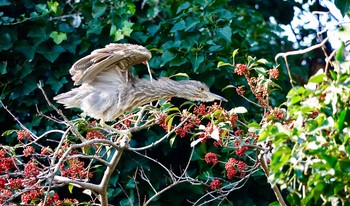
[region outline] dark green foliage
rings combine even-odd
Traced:
[[[255,10],[255,0],[248,3],[227,0],[209,1],[194,0],[190,1],[163,0],[158,2],[154,0],[146,1],[82,1],[12,1],[2,0],[0,4],[0,79],[1,99],[28,128],[34,128],[38,133],[53,126],[52,122],[45,121],[36,115],[35,105],[45,114],[52,114],[37,86],[38,81],[42,82],[49,100],[58,93],[68,91],[72,86],[68,71],[73,62],[94,50],[114,41],[141,44],[151,50],[153,55],[150,65],[156,77],[170,76],[179,73],[187,73],[191,78],[203,81],[214,91],[220,92],[226,85],[241,85],[243,81],[232,75],[233,67],[216,67],[219,61],[232,62],[229,55],[239,47],[239,54],[236,58],[236,63],[245,60],[248,55],[262,57],[272,61],[277,51],[282,51],[290,45],[287,40],[278,36],[276,32],[281,30],[278,26],[269,22],[267,17],[272,4],[262,4],[261,9],[268,8],[269,10]],[[125,192],[133,201],[137,201],[136,186],[132,178],[137,168],[143,167],[161,189],[168,181],[159,178],[162,173],[161,168],[154,168],[152,163],[131,153],[125,153],[111,182],[110,193],[113,204],[129,204]],[[185,139],[176,140],[172,148],[168,145],[163,144],[150,153],[165,162],[166,166],[183,164],[189,154],[189,141]],[[186,199],[193,195],[200,195],[206,188],[192,188],[188,185],[182,185],[172,191],[163,194],[156,202],[177,205],[186,203]],[[259,192],[261,199],[254,199],[255,193],[248,193],[244,196],[232,194],[229,200],[235,203],[247,202],[265,205],[273,200],[271,191],[265,189]],[[141,144],[155,140],[164,134],[156,129],[134,135],[132,144]],[[238,100],[233,88],[222,91],[229,102],[225,105],[229,108],[245,104],[243,100]],[[3,131],[14,127],[14,121],[4,110],[0,110],[0,120]],[[272,13],[279,22],[288,23],[291,19],[291,11],[287,10],[288,15],[282,17],[280,13]],[[148,195],[152,193],[146,183],[139,181],[137,186]],[[136,67],[136,71],[140,76],[147,75],[145,67]],[[197,159],[198,167],[190,168],[193,173],[203,166],[204,161]],[[73,118],[77,113],[71,110],[64,110],[68,117]],[[277,10],[285,7],[287,3],[282,3],[275,6]],[[280,103],[282,94],[273,100]],[[261,182],[261,175],[255,180]],[[267,188],[265,182],[262,187]]]

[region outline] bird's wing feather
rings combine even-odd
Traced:
[[[145,47],[137,45],[129,44],[117,44],[113,43],[108,45],[104,48],[95,50],[89,55],[79,60],[74,64],[70,70],[71,75],[75,85],[79,85],[86,82],[92,81],[98,73],[111,68],[117,65],[119,69],[124,70],[120,73],[124,73],[129,71],[130,66],[141,63],[142,62],[147,61],[151,58],[151,54]]]

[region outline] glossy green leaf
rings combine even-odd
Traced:
[[[66,33],[54,31],[50,34],[50,36],[56,44],[61,44],[63,41],[67,39],[67,37]]]
[[[229,63],[223,62],[224,61],[219,61],[217,65],[217,67],[228,66],[233,66]]]
[[[317,74],[311,77],[310,76],[309,82],[314,83],[320,83],[324,81],[326,76],[326,74],[322,73],[318,74]]]
[[[340,159],[338,162],[340,170],[343,172],[350,173],[350,160],[345,158],[344,159]]]
[[[0,62],[0,74],[3,75],[7,73],[7,68],[6,70],[7,66],[7,63],[5,62]]]
[[[235,49],[232,53],[232,61],[233,61],[232,65],[235,65],[235,57],[237,54],[239,50],[240,49]]]
[[[12,47],[13,43],[17,40],[17,31],[15,29],[3,28],[0,27],[0,51],[5,50],[7,50]]]
[[[51,2],[52,1],[48,1],[47,3],[50,10],[54,12],[55,13],[57,13],[59,4],[57,1]]]
[[[49,11],[46,4],[37,4],[35,7],[37,11],[38,12],[42,14],[43,15],[47,15],[45,14],[49,13]]]
[[[176,12],[176,14],[177,14],[186,9],[190,7],[190,3],[188,2],[184,2],[186,3],[181,4],[178,8]]]
[[[166,50],[162,55],[160,63],[162,67],[163,66],[168,62],[175,58],[177,55],[174,53],[168,50]]]
[[[350,2],[346,0],[334,0],[334,3],[341,12],[344,17],[346,13],[349,12],[350,8]]]
[[[231,37],[232,39],[232,30],[229,26],[225,26],[227,27],[221,28],[216,29],[216,34],[217,32],[218,37],[220,37],[226,41],[230,43],[232,42]]]
[[[43,55],[44,57],[45,58],[51,62],[53,62],[57,59],[59,55],[65,51],[63,47],[59,45],[55,45],[52,47],[45,46],[43,45],[38,47],[37,52]]]
[[[184,20],[180,20],[182,21],[177,22],[172,28],[170,31],[170,32],[174,32],[178,31],[185,30],[186,26],[186,24]]]
[[[72,195],[73,191],[74,186],[72,184],[68,184],[68,190]]]
[[[99,1],[98,1],[94,3],[92,7],[92,14],[93,18],[98,18],[103,15],[104,15],[105,12],[107,8],[107,4],[105,3],[103,3]]]
[[[196,72],[200,65],[204,60],[204,57],[202,56],[191,56],[189,57],[192,64],[192,68],[194,72]]]
[[[0,6],[7,6],[11,5],[11,2],[7,0],[1,0],[0,2]]]

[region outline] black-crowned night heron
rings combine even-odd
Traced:
[[[104,48],[93,51],[91,54],[77,61],[70,70],[75,85],[81,85],[68,92],[57,95],[54,99],[59,103],[64,104],[66,108],[80,108],[89,116],[102,121],[112,121],[122,114],[129,112],[138,107],[150,102],[171,97],[178,97],[196,101],[201,101],[205,102],[217,100],[227,101],[226,99],[218,95],[211,93],[206,85],[198,81],[188,80],[175,81],[168,78],[163,78],[151,81],[146,79],[135,77],[130,71],[130,66],[147,61],[151,58],[151,54],[145,47],[131,44],[121,44],[111,43]]]

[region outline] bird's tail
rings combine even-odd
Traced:
[[[74,89],[70,91],[65,93],[60,94],[54,97],[53,99],[59,103],[64,105],[67,108],[80,108],[81,104],[81,98],[79,98],[79,93],[77,89]]]

